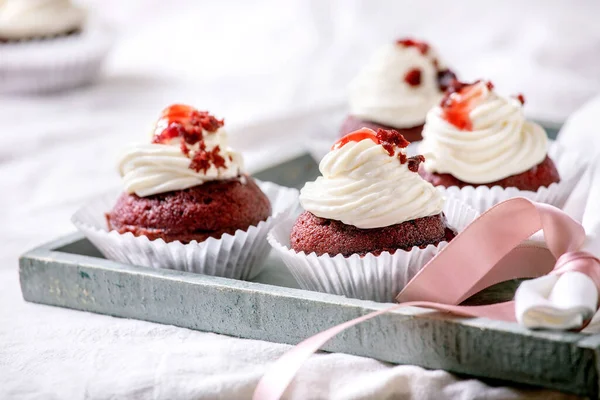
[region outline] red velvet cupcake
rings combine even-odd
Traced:
[[[287,217],[297,206],[298,191],[266,182],[256,182],[244,172],[242,156],[229,147],[223,121],[187,105],[173,105],[164,111],[157,123],[151,143],[133,145],[122,156],[119,167],[126,191],[114,203],[115,195],[100,197],[78,211],[72,221],[107,258],[132,265],[174,269],[238,279],[251,279],[262,270],[268,251],[265,238],[272,226],[281,219]]]
[[[443,200],[434,187],[421,179],[418,174],[419,164],[424,160],[422,156],[406,157],[405,149],[410,143],[395,130],[379,130],[361,129],[339,140],[321,162],[320,168],[323,175],[313,182],[308,182],[301,191],[300,201],[306,212],[300,216],[291,232],[291,247],[298,252],[348,256],[352,254],[380,253],[384,251],[394,252],[399,249],[409,250],[413,247],[425,247],[430,244],[436,245],[446,239],[447,229],[446,220],[443,214]]]
[[[445,195],[459,198],[482,212],[502,201],[519,196],[561,207],[579,179],[579,172],[583,166],[579,160],[573,160],[554,146],[549,146],[546,133],[541,126],[526,119],[523,112],[524,96],[504,97],[498,95],[490,81],[480,81],[470,84],[455,81],[448,89],[442,101],[428,113],[419,150],[427,158],[418,171],[424,179],[443,190]],[[564,175],[556,166],[562,164]]]
[[[428,160],[420,170],[422,177],[437,186],[451,187],[480,186],[509,188],[513,187],[521,190],[536,191],[541,187],[548,187],[552,184],[560,182],[560,176],[553,162],[547,155],[548,143],[546,133],[540,125],[525,120],[522,108],[525,101],[522,95],[511,98],[504,98],[497,95],[491,82],[478,81],[472,84],[467,84],[455,81],[449,88],[440,105],[429,112],[424,133],[425,138],[420,147]]]
[[[29,1],[15,0],[7,0],[3,2],[0,0],[0,43],[12,43],[16,44],[33,40],[48,40],[80,33],[85,23],[86,13],[83,9],[75,5],[70,1],[46,1],[33,3]]]
[[[115,38],[113,30],[105,24],[97,21],[87,21],[87,12],[73,1],[65,0],[0,0],[0,94],[21,93],[42,93],[68,89],[90,83],[99,76],[102,63],[106,57]]]
[[[375,130],[382,129],[397,131],[410,141],[420,141],[427,111],[440,101],[446,88],[456,78],[455,74],[443,65],[435,52],[427,43],[409,39],[401,39],[380,49],[353,81],[350,88],[350,114],[341,126],[340,137],[364,127]]]
[[[157,123],[152,144],[134,146],[124,156],[119,167],[127,189],[107,217],[109,228],[121,233],[130,232],[137,236],[143,235],[152,240],[160,238],[168,242],[176,240],[185,243],[195,240],[202,241],[210,237],[219,238],[225,233],[233,234],[237,230],[245,230],[249,227],[267,219],[271,213],[271,207],[268,199],[251,178],[243,173],[241,156],[228,147],[222,121],[209,114],[184,105],[175,105],[166,109]]]
[[[300,202],[305,210],[298,219],[283,222],[272,230],[268,239],[303,288],[380,301],[391,301],[414,274],[442,248],[453,236],[477,215],[473,210],[454,200],[446,202],[438,191],[418,175],[419,164],[424,160],[422,156],[408,157],[405,150],[409,143],[397,131],[360,129],[339,140],[321,162],[319,167],[322,175],[313,182],[306,183],[300,193]]]

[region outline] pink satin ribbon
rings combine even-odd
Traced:
[[[589,253],[578,251],[585,240],[585,233],[582,226],[559,209],[548,205],[533,202],[523,198],[515,198],[496,205],[483,214],[458,235],[431,260],[406,286],[396,298],[400,304],[349,321],[319,333],[303,341],[274,363],[260,381],[253,396],[254,400],[272,400],[279,399],[303,363],[329,340],[344,330],[379,315],[407,306],[420,306],[468,317],[480,317],[508,321],[515,321],[514,301],[482,306],[463,306],[457,305],[474,294],[490,286],[510,279],[538,277],[549,273],[560,274],[570,271],[579,271],[589,276],[600,290],[600,261]],[[547,251],[536,247],[518,246],[542,228],[548,249],[553,257],[547,257]],[[550,260],[556,260],[554,267]]]

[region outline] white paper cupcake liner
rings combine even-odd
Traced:
[[[448,242],[441,242],[436,246],[430,245],[423,249],[414,246],[410,251],[399,250],[392,254],[385,252],[377,256],[370,254],[363,256],[355,254],[347,258],[340,254],[334,256],[324,255],[318,256],[314,253],[295,252],[290,246],[290,235],[295,219],[287,218],[275,226],[269,233],[267,238],[271,246],[282,259],[297,281],[301,288],[309,290],[341,295],[349,297],[382,302],[393,302],[395,297],[426,263],[434,257]],[[450,226],[460,232],[480,214],[459,200],[448,199],[443,210]]]
[[[91,82],[98,76],[103,62],[107,55],[114,40],[112,31],[106,25],[94,20],[88,22],[81,32],[66,36],[5,43],[0,43],[0,93],[24,93],[33,94],[66,89],[80,86]]]
[[[100,251],[106,258],[123,263],[154,268],[165,268],[236,279],[248,280],[259,274],[270,249],[266,240],[269,230],[279,221],[286,218],[296,209],[298,200],[298,190],[280,186],[273,183],[256,181],[258,185],[271,201],[272,215],[267,220],[249,228],[245,231],[237,230],[234,235],[224,234],[220,239],[210,238],[202,242],[191,241],[188,245],[178,241],[166,243],[163,239],[150,240],[145,236],[135,236],[130,232],[123,234],[108,230],[105,214],[113,208],[118,195],[112,194],[99,197],[77,211],[72,218],[73,223]]]
[[[548,155],[554,162],[559,172],[561,180],[546,187],[542,187],[535,192],[497,186],[491,188],[484,186],[475,187],[471,186],[460,188],[455,186],[446,188],[441,186],[436,187],[446,198],[456,198],[466,203],[478,211],[483,212],[495,205],[510,198],[523,197],[537,202],[549,204],[560,208],[564,206],[569,196],[583,175],[588,163],[581,159],[581,154],[566,151],[554,142],[549,148]]]

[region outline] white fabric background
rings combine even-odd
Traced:
[[[159,109],[172,102],[189,102],[225,117],[228,125],[239,126],[274,115],[325,106],[343,100],[346,85],[376,45],[408,33],[433,41],[447,60],[466,80],[489,76],[504,93],[524,92],[530,115],[559,122],[600,89],[600,29],[596,23],[600,2],[590,1],[417,2],[377,1],[222,1],[95,1],[88,4],[116,25],[120,39],[106,66],[105,73],[99,84],[70,92],[32,97],[0,97],[2,141],[0,148],[0,215],[4,225],[0,233],[0,398],[39,399],[177,399],[248,398],[267,363],[281,355],[288,346],[236,339],[218,335],[25,303],[18,288],[17,255],[40,243],[72,230],[69,217],[81,203],[120,184],[113,164],[120,148],[130,141],[143,140]],[[407,366],[393,366],[363,358],[337,354],[319,354],[309,361],[288,393],[290,398],[334,398],[338,399],[389,398],[563,398],[563,395],[536,390],[519,391],[505,387],[492,387],[474,380],[461,380],[448,373]],[[252,169],[264,163],[264,156],[283,143],[301,143],[302,136],[281,134],[262,142],[233,129],[239,148],[248,152],[248,165]]]

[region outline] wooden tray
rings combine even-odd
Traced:
[[[78,232],[39,247],[23,255],[20,260],[20,279],[23,296],[27,301],[128,318],[132,318],[239,337],[293,344],[327,328],[390,305],[301,290],[280,260],[270,255],[264,271],[252,282],[247,282],[169,270],[158,270],[122,264],[104,259],[95,247]],[[582,333],[531,331],[518,325],[484,319],[461,319],[419,308],[407,307],[361,324],[339,335],[326,346],[325,350],[371,357],[392,363],[411,364],[489,379],[539,386],[598,398],[599,386],[600,334],[588,335]],[[306,155],[255,175],[261,179],[297,187],[318,174],[315,162]],[[518,282],[507,282],[491,288],[469,299],[469,303],[482,304],[511,298]]]

